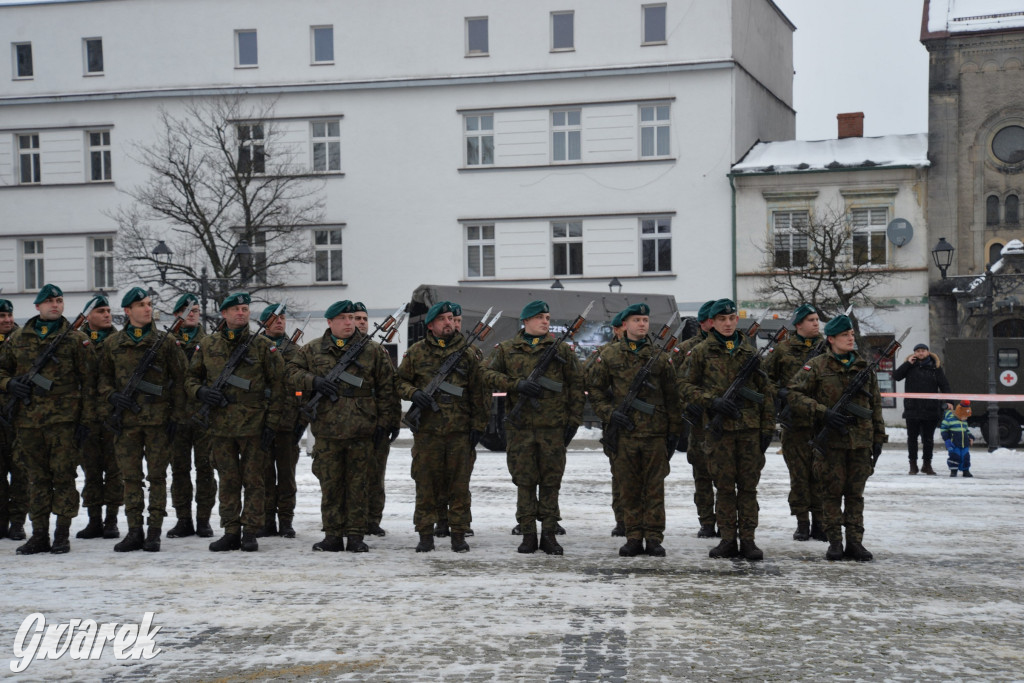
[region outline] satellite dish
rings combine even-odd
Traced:
[[[913,238],[913,229],[911,223],[905,219],[901,218],[895,218],[888,224],[886,232],[888,239],[897,247],[901,247],[907,244]]]

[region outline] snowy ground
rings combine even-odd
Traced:
[[[15,633],[28,614],[42,612],[50,625],[75,618],[138,623],[146,610],[156,612],[158,657],[144,662],[116,662],[108,646],[100,661],[35,661],[20,677],[2,669],[11,680],[417,680],[900,680],[955,679],[1016,680],[1024,679],[1024,538],[1020,533],[1024,502],[1024,452],[974,453],[974,480],[906,475],[905,447],[893,443],[868,485],[865,545],[875,553],[875,563],[824,562],[825,543],[792,541],[785,466],[773,445],[760,487],[761,525],[756,539],[767,555],[764,562],[710,560],[711,541],[697,539],[690,471],[683,454],[676,455],[668,482],[668,558],[619,558],[613,537],[607,459],[584,437],[570,453],[562,493],[565,557],[519,556],[513,535],[515,493],[506,471],[504,454],[481,451],[473,481],[475,535],[470,554],[452,554],[442,539],[436,552],[416,555],[411,519],[414,494],[407,441],[401,438],[391,457],[385,539],[372,539],[370,554],[314,554],[310,545],[319,539],[319,489],[306,457],[301,458],[297,539],[262,539],[259,553],[210,554],[205,539],[164,540],[161,553],[114,554],[111,540],[73,541],[70,555],[17,557],[13,541],[0,541],[0,651],[12,658]]]

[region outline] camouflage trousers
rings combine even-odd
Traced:
[[[813,452],[809,442],[815,435],[811,428],[798,429],[788,428],[783,430],[781,439],[783,456],[790,475],[790,492],[788,498],[791,514],[797,517],[798,521],[804,522],[809,521],[809,513],[813,513],[816,519],[822,514],[822,504],[820,486],[813,467]]]
[[[266,454],[266,467],[264,475],[265,495],[264,513],[268,522],[273,521],[276,515],[283,521],[291,522],[294,518],[297,491],[296,476],[296,469],[299,457],[299,447],[292,432],[290,430],[283,432],[276,432],[269,454]]]
[[[321,489],[321,511],[323,530],[326,535],[336,536],[365,535],[367,523],[367,484],[370,459],[374,457],[374,447],[370,437],[347,439],[332,439],[318,437],[314,444],[312,471],[319,481]]]
[[[40,429],[17,427],[14,444],[15,458],[27,477],[29,496],[29,516],[34,531],[48,531],[50,513],[57,515],[57,526],[69,526],[79,510],[79,495],[75,482],[80,454],[74,443],[74,423],[61,423]]]
[[[814,457],[813,466],[821,486],[823,516],[826,533],[830,541],[842,541],[845,526],[847,541],[862,542],[863,535],[864,492],[867,480],[873,472],[870,449],[839,449],[829,448],[823,455]]]
[[[368,523],[379,525],[382,519],[386,500],[385,489],[385,480],[387,464],[391,444],[386,438],[380,445],[374,447],[374,454],[370,461],[368,500]]]
[[[210,437],[205,431],[185,424],[181,424],[175,437],[171,462],[171,500],[178,519],[192,519],[192,499],[194,490],[196,505],[196,519],[208,521],[217,498],[217,485],[210,447]],[[191,476],[193,458],[195,463],[196,480],[194,489]]]
[[[518,488],[516,517],[524,534],[535,533],[537,519],[541,521],[543,532],[555,533],[557,522],[561,519],[558,502],[558,496],[566,462],[566,448],[564,444],[564,429],[538,429],[530,431],[512,430],[507,431],[507,463],[513,482]]]
[[[266,453],[260,449],[260,437],[223,437],[211,435],[208,440],[219,481],[219,503],[220,525],[228,533],[239,534],[243,528],[255,532],[265,525],[264,504],[265,497],[264,476]]]
[[[129,528],[141,528],[143,524],[143,512],[146,508],[143,481],[143,462],[145,462],[145,479],[149,484],[148,526],[160,529],[166,516],[167,500],[167,472],[171,456],[171,446],[164,426],[125,427],[120,436],[115,440],[114,447],[124,483],[125,512]]]
[[[448,511],[450,503],[450,494],[448,490],[438,490],[435,494],[435,499],[437,503],[436,512],[439,521],[448,519]],[[471,452],[469,462],[469,471],[467,480],[471,480],[473,471],[477,457],[477,451],[474,447]],[[466,494],[467,498],[467,511],[468,517],[467,526],[471,524],[472,520],[471,505],[472,495],[467,486]]]
[[[103,506],[121,506],[124,502],[124,484],[111,433],[105,430],[102,424],[91,425],[91,436],[83,445],[81,453],[81,466],[84,473],[84,483],[82,491],[82,506],[88,508]]]
[[[759,506],[757,500],[757,488],[762,470],[765,464],[765,457],[760,448],[760,438],[757,429],[724,433],[719,439],[709,432],[706,436],[705,445],[708,454],[707,463],[717,493],[716,508],[717,523],[723,540],[732,540],[738,535],[740,539],[753,540],[758,523]]]
[[[623,434],[612,459],[613,470],[619,483],[625,529],[627,538],[663,541],[665,526],[664,480],[668,476],[670,469],[664,436],[638,437]]]
[[[439,435],[416,433],[412,450],[411,476],[416,483],[416,501],[413,521],[417,532],[421,534],[430,533],[439,518],[449,520],[451,531],[463,533],[469,529],[471,519],[469,488],[472,452],[468,432]],[[439,517],[439,510],[444,510],[443,517]]]
[[[611,505],[616,523],[624,523],[624,515],[622,502],[621,489],[619,478],[616,474],[613,459],[613,454],[608,453],[607,448],[604,453],[609,459],[609,464],[611,472],[611,490],[612,498]]]
[[[700,525],[716,525],[714,485],[708,467],[704,429],[691,428],[686,455],[687,461],[691,466],[694,483],[694,499]]]
[[[29,494],[26,474],[21,466],[14,461],[13,438],[9,433],[0,432],[0,527],[6,528],[7,523],[24,523],[29,507]]]

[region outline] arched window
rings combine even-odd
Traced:
[[[993,337],[1017,337],[1024,336],[1024,320],[1017,318],[1010,318],[997,323],[993,327]]]
[[[986,225],[997,225],[999,222],[999,201],[998,197],[994,195],[989,195],[986,201]]]
[[[1005,206],[1005,223],[1010,224],[1019,224],[1019,200],[1017,195],[1010,195],[1006,197]]]
[[[988,263],[993,264],[998,261],[1001,257],[1001,250],[1005,245],[999,242],[993,242],[989,247],[989,254]]]

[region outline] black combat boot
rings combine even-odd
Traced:
[[[625,537],[626,533],[624,523],[623,521],[617,521],[616,524],[611,533],[611,537]]]
[[[555,534],[558,535],[566,535],[566,531],[561,525],[556,522]]]
[[[8,533],[9,527],[9,520],[4,519],[0,519],[0,538],[6,538]]]
[[[659,540],[651,539],[647,539],[645,543],[645,552],[648,556],[657,557],[666,557],[666,550]]]
[[[919,470],[916,459],[909,460],[909,470],[908,475],[915,475],[919,473]]]
[[[367,530],[367,534],[379,537],[386,537],[386,531],[380,527],[379,523],[370,522],[372,523],[368,523]]]
[[[950,472],[950,477],[953,478],[957,477],[958,470],[954,469],[951,469]]]
[[[76,534],[76,538],[81,539],[88,539],[99,538],[103,536],[102,506],[90,506],[88,509],[88,522],[86,527],[81,530]]]
[[[523,535],[522,529],[520,524],[517,524],[512,528],[511,533],[513,535]]]
[[[70,535],[70,524],[58,524],[55,529],[52,545],[50,551],[53,554],[64,554],[70,552],[70,545],[69,541]]]
[[[968,470],[964,470],[963,473],[963,477],[966,478],[973,478],[973,474]]]
[[[562,547],[555,538],[556,533],[548,532],[543,532],[540,538],[539,549],[549,555],[555,555],[562,556],[564,551]]]
[[[344,540],[341,536],[325,535],[325,538],[321,541],[313,545],[312,550],[320,552],[340,552],[344,550]]]
[[[363,540],[363,535],[350,535],[346,538],[348,540],[346,549],[348,552],[361,553],[369,552],[369,547]]]
[[[113,505],[107,505],[107,512],[103,527],[103,539],[114,539],[120,536],[117,519],[119,506]]]
[[[736,539],[727,539],[723,538],[717,546],[709,551],[709,557],[717,559],[722,558],[734,558],[739,556],[739,552]]]
[[[221,538],[213,542],[209,546],[209,550],[213,552],[221,552],[226,551],[239,550],[241,546],[241,537],[239,533],[226,533]]]
[[[439,519],[436,524],[434,534],[437,537],[446,537],[450,536],[450,531],[449,524],[447,519]]]
[[[48,530],[44,531],[34,531],[27,542],[16,549],[16,554],[21,555],[29,555],[51,551],[51,545]]]
[[[709,524],[702,524],[697,534],[697,538],[716,538],[718,535],[715,528],[715,523]]]
[[[161,527],[150,525],[148,528],[147,535],[144,541],[143,550],[149,552],[159,552],[161,544]]]
[[[128,552],[142,549],[144,546],[144,539],[141,527],[130,527],[124,539],[114,545],[114,552]]]
[[[810,521],[798,521],[797,528],[793,535],[793,540],[800,541],[806,541],[810,540]]]
[[[240,550],[247,552],[254,552],[258,551],[258,543],[256,535],[254,532],[247,531],[243,531],[239,544]]]
[[[858,541],[853,541],[848,539],[843,555],[843,556],[859,562],[867,562],[873,560],[873,554],[869,551]]]
[[[536,533],[523,534],[523,539],[516,552],[524,554],[533,554],[538,548],[538,538]]]
[[[818,541],[827,542],[829,540],[822,523],[818,516],[812,513],[812,519],[810,532],[811,538]]]
[[[618,554],[623,557],[634,557],[642,553],[644,549],[643,546],[643,541],[640,539],[631,538],[627,539],[626,543],[620,547]]]
[[[470,546],[466,543],[464,533],[456,532],[451,532],[451,547],[454,552],[461,553],[469,552]]]
[[[472,528],[467,528],[465,532],[464,533],[465,537],[471,537],[475,536],[475,533]]]
[[[763,560],[764,556],[763,552],[755,543],[754,539],[741,539],[739,551],[740,555],[749,561],[758,561]]]
[[[296,533],[292,525],[292,519],[281,517],[279,525],[279,535],[284,538],[296,538]]]
[[[838,561],[842,559],[844,555],[843,544],[841,540],[829,541],[829,546],[825,554],[825,559],[829,561]]]
[[[21,521],[11,521],[10,528],[7,532],[7,538],[11,540],[23,540],[27,537],[24,528],[24,523]]]
[[[198,537],[209,538],[214,535],[212,528],[210,524],[209,517],[198,517],[196,521],[196,526],[195,533]]]
[[[416,553],[425,552],[429,552],[435,550],[434,537],[432,533],[421,533],[419,536],[420,540],[415,549]]]
[[[257,530],[253,535],[257,538],[262,538],[266,537],[277,536],[278,533],[274,516],[266,517],[265,525]]]
[[[197,534],[191,517],[178,518],[174,527],[167,534],[168,538],[181,538],[191,536]]]
[[[924,460],[920,472],[926,475],[937,475],[933,468],[930,460]]]

